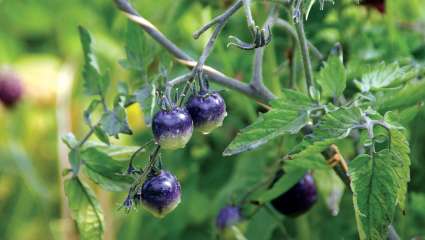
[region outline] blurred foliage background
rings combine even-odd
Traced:
[[[65,211],[61,171],[66,165],[66,150],[59,138],[70,130],[80,138],[87,130],[83,122],[82,113],[90,99],[83,95],[80,72],[83,59],[77,27],[81,25],[90,30],[96,40],[96,50],[102,66],[110,71],[113,81],[125,80],[133,77],[117,63],[125,57],[124,47],[127,21],[116,9],[113,1],[97,0],[75,0],[71,1],[51,0],[0,0],[0,65],[14,69],[23,79],[25,90],[24,100],[11,110],[0,107],[0,239],[73,239],[75,230]],[[207,136],[196,133],[186,149],[164,153],[164,163],[180,180],[183,190],[182,202],[175,211],[163,219],[156,219],[142,210],[127,215],[117,209],[127,193],[109,193],[93,185],[104,211],[106,223],[105,239],[211,239],[214,235],[214,218],[219,208],[231,201],[233,195],[245,190],[257,180],[258,171],[283,154],[290,139],[283,145],[278,141],[253,152],[226,159],[220,154],[239,130],[257,118],[259,108],[257,104],[238,93],[226,91],[225,96],[229,114],[223,127]],[[307,23],[307,36],[325,54],[338,41],[342,43],[353,79],[356,75],[356,68],[367,63],[413,60],[423,64],[425,60],[425,6],[422,0],[387,0],[385,14],[347,0],[337,0],[334,6],[328,4],[323,12],[314,6]],[[282,226],[267,212],[260,211],[247,226],[247,238],[252,239],[283,239],[279,225],[285,228],[285,236],[294,239],[356,239],[356,229],[350,194],[346,193],[342,200],[339,214],[333,217],[322,198],[308,214],[294,220],[284,218]],[[193,56],[198,56],[206,40],[205,36],[197,41],[190,36],[197,28],[225,9],[233,1],[225,0],[158,0],[154,1],[134,0],[136,8],[170,38]],[[425,147],[425,113],[423,105],[417,105],[403,123],[409,129],[412,151],[412,180],[409,185],[409,204],[405,216],[397,216],[395,226],[402,238],[425,237]],[[245,80],[250,79],[252,52],[226,48],[227,36],[236,35],[246,39],[250,36],[241,10],[227,25],[208,63],[229,75]],[[266,51],[264,75],[266,84],[278,95],[281,88],[288,86],[287,54],[292,45],[291,38],[283,31],[275,27],[273,41]],[[140,145],[150,139],[152,133],[143,123],[143,116],[138,105],[128,109],[130,125],[135,133],[132,137],[120,137],[119,144]],[[152,57],[169,65],[173,60],[147,37]],[[254,2],[254,14],[259,24],[265,19],[270,2],[259,0]],[[342,146],[342,151],[348,160],[353,156],[352,148]],[[288,18],[288,14],[282,11],[281,16]]]

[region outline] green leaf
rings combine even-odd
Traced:
[[[91,115],[97,107],[101,102],[101,101],[97,99],[93,99],[90,104],[86,110],[84,112],[84,119],[87,125],[90,127],[92,126]]]
[[[272,200],[276,198],[287,191],[293,186],[305,175],[307,171],[306,169],[289,167],[285,167],[285,171],[284,169],[285,174],[281,177],[280,177],[278,181],[273,184],[273,187],[264,192],[259,198],[258,201],[262,203],[264,203]]]
[[[362,92],[367,92],[377,90],[388,87],[393,87],[405,82],[414,78],[418,75],[418,69],[410,66],[406,66],[400,67],[398,63],[394,63],[387,65],[385,63],[381,63],[374,66],[370,66],[368,71],[363,75],[361,81],[355,81],[355,83]]]
[[[400,164],[397,171],[399,187],[399,190],[397,194],[397,202],[402,211],[405,211],[406,207],[405,205],[406,201],[407,188],[407,184],[410,180],[410,156],[409,158],[410,151],[409,144],[403,132],[396,129],[390,129],[391,139],[391,153],[393,158]]]
[[[337,175],[334,170],[329,167],[326,169],[314,170],[314,177],[318,191],[320,195],[323,199],[327,207],[330,211],[333,216],[337,216],[339,212],[340,205],[345,189],[345,185],[342,181]]]
[[[144,73],[151,62],[152,62],[155,51],[155,46],[147,42],[144,32],[138,25],[130,21],[128,23],[126,38],[126,44],[125,48],[126,54],[126,59],[120,61],[121,66],[127,69],[131,70],[135,70]],[[137,82],[135,85],[139,85]]]
[[[132,133],[131,129],[129,127],[127,119],[127,115],[125,109],[125,108],[120,105],[116,105],[113,110],[114,111],[109,111],[104,113],[100,121],[102,127],[109,136],[113,136],[118,137],[118,134],[121,133],[131,135]]]
[[[109,138],[108,137],[106,133],[101,126],[100,127],[99,125],[94,127],[94,132],[97,138],[104,143],[108,145],[110,144]]]
[[[112,158],[105,153],[102,152],[95,148],[89,148],[84,150],[81,154],[81,156],[84,161],[84,169],[87,175],[92,180],[106,190],[115,192],[128,190],[129,187],[132,181],[131,177],[122,175],[125,171],[127,166],[127,162],[119,161]]]
[[[417,82],[409,82],[406,86],[401,89],[399,89],[385,93],[382,97],[377,98],[377,104],[379,111],[384,112],[397,109],[410,107],[421,102],[425,101],[425,81],[421,81]]]
[[[279,223],[263,206],[252,218],[249,222],[246,235],[248,239],[264,239],[262,240],[272,239],[273,232],[277,227]]]
[[[152,118],[154,113],[156,102],[156,88],[155,84],[146,83],[142,88],[135,92],[135,97],[137,102],[139,103],[144,115],[144,119],[146,126],[150,126]]]
[[[395,125],[390,123],[391,127],[396,127],[390,129],[391,137],[391,144],[389,149],[382,150],[372,156],[368,155],[360,155],[350,163],[349,173],[352,178],[353,199],[358,227],[361,239],[380,239],[385,238],[388,226],[392,221],[396,206],[399,205],[401,209],[405,210],[405,205],[407,189],[407,184],[410,179],[410,169],[409,146],[406,138],[402,132]]]
[[[356,215],[356,219],[360,237],[360,239],[385,239],[388,231],[388,225],[392,222],[397,202],[397,195],[399,191],[399,180],[397,175],[397,171],[400,164],[387,149],[377,153],[372,156],[368,155],[360,155],[350,162],[349,172],[352,180],[351,185],[353,192],[353,201]]]
[[[272,102],[272,109],[258,118],[256,122],[241,131],[224,151],[223,155],[228,156],[251,150],[256,148],[266,143],[271,140],[284,134],[294,134],[299,132],[301,128],[305,126],[309,121],[309,111],[315,106],[308,97],[300,93],[290,90],[284,90],[282,97]]]
[[[307,156],[303,158],[298,158],[286,161],[285,164],[290,167],[295,167],[304,169],[308,170],[309,169],[314,170],[321,169],[328,170],[330,167],[327,163],[326,161],[321,154],[312,154],[311,156]]]
[[[100,72],[96,57],[93,52],[92,45],[92,41],[91,37],[89,33],[86,29],[79,25],[80,38],[83,49],[85,62],[83,71],[84,85],[85,90],[86,94],[91,95],[104,95],[110,83],[109,75],[101,75]]]
[[[321,70],[317,79],[318,84],[322,87],[322,95],[328,97],[338,97],[342,95],[346,87],[346,79],[347,81],[346,71],[343,64],[338,56],[333,56],[329,58],[329,59]]]
[[[68,199],[68,204],[71,211],[72,218],[76,221],[80,236],[80,239],[85,240],[103,240],[104,224],[104,220],[102,211],[98,202],[94,194],[90,188],[82,182],[77,177],[73,177],[73,178],[65,180],[65,192]]]
[[[306,136],[303,142],[290,151],[290,158],[295,160],[299,158],[307,158],[315,154],[320,153],[331,144],[335,144],[339,140],[343,139],[349,136],[350,132],[361,124],[362,120],[362,113],[361,109],[356,107],[350,108],[340,108],[336,110],[332,111],[328,113],[323,117],[315,128],[314,133],[310,136]]]
[[[78,145],[78,141],[73,133],[70,132],[68,133],[62,137],[62,141],[66,144],[69,149],[71,149],[77,146]]]
[[[72,169],[72,173],[73,172],[75,176],[76,175],[78,174],[80,167],[80,161],[81,161],[79,149],[77,148],[72,148],[68,154],[68,158]]]

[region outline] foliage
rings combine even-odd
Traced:
[[[38,81],[29,86],[27,98],[12,113],[0,108],[0,116],[3,122],[0,133],[0,183],[1,239],[56,239],[66,236],[62,230],[61,196],[65,199],[76,228],[66,222],[81,239],[203,239],[216,238],[218,233],[212,223],[219,209],[228,204],[242,204],[245,220],[231,231],[231,237],[251,239],[386,239],[390,223],[402,239],[424,236],[424,153],[422,145],[425,133],[421,127],[425,118],[423,104],[425,98],[423,30],[418,27],[424,22],[425,11],[420,0],[386,2],[386,15],[349,0],[333,1],[304,1],[302,10],[307,40],[322,53],[321,59],[310,50],[315,96],[310,97],[304,73],[306,67],[298,43],[299,37],[277,25],[273,27],[272,42],[264,48],[263,83],[276,97],[270,101],[240,93],[238,87],[220,92],[226,100],[228,116],[222,127],[205,136],[195,132],[185,149],[174,151],[157,150],[149,127],[153,114],[163,105],[165,82],[188,72],[180,60],[175,60],[137,24],[126,19],[111,1],[77,1],[58,4],[48,0],[24,3],[6,0],[1,3],[0,62],[8,63]],[[213,29],[208,31],[198,40],[193,40],[192,33],[229,7],[229,1],[181,1],[171,4],[169,0],[147,1],[132,1],[137,9],[172,41],[197,61]],[[143,172],[153,163],[154,168],[165,168],[178,177],[182,188],[182,203],[163,219],[156,219],[143,210],[126,212],[117,210],[144,180]],[[248,42],[255,39],[245,21],[244,11],[240,10],[228,22],[207,59],[207,65],[248,85],[255,51],[242,51],[236,48],[226,48],[228,35],[235,35]],[[291,188],[307,171],[313,174],[321,197],[317,205],[305,216],[295,219],[280,215],[267,203]],[[71,64],[77,73],[73,88],[57,90],[58,100],[42,101],[31,91],[45,78],[56,87],[56,76],[46,75],[36,78],[23,59],[43,54],[48,56],[47,66],[34,68],[67,72],[50,62]],[[64,121],[55,118],[62,110],[60,96],[71,95],[72,104],[70,110],[73,134],[62,135]],[[327,153],[332,143],[348,163],[349,184],[343,179],[332,161],[337,155]],[[251,7],[256,24],[262,25],[273,3],[252,1]],[[293,10],[278,2],[280,18],[288,21],[293,33],[297,33],[297,21],[293,22]],[[187,85],[180,83],[171,88],[171,98],[179,97]],[[342,54],[326,53],[339,41],[343,49]],[[210,80],[207,73],[211,89],[222,89],[223,82]],[[199,89],[199,81],[188,87],[188,95]],[[286,173],[270,187],[276,173],[281,170]],[[67,156],[69,169],[64,169],[63,156]],[[40,57],[31,61],[41,64]],[[65,196],[61,195],[60,187],[64,187]],[[152,161],[157,156],[161,164]],[[57,16],[67,19],[59,22]]]

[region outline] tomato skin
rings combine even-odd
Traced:
[[[310,174],[306,174],[303,178],[290,189],[278,197],[271,201],[272,206],[279,212],[286,216],[293,217],[297,217],[305,213],[312,208],[317,201],[317,189],[313,178]]]
[[[23,95],[23,88],[21,80],[18,75],[12,72],[8,71],[3,71],[1,72],[0,73],[0,101],[3,103],[6,108],[13,108],[21,99]]]
[[[364,0],[359,4],[366,6],[376,9],[378,11],[383,14],[387,11],[386,10],[385,0]]]

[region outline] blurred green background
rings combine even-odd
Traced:
[[[82,115],[90,99],[83,94],[80,72],[83,60],[77,26],[82,25],[91,32],[95,40],[96,51],[103,67],[109,70],[114,82],[133,77],[117,63],[126,56],[124,49],[127,20],[115,7],[113,1],[99,0],[0,0],[0,65],[12,68],[22,77],[25,89],[24,100],[12,111],[0,106],[0,239],[76,239],[75,228],[67,213],[61,180],[61,171],[67,166],[66,149],[60,139],[64,133],[71,131],[81,138],[87,130]],[[229,114],[223,127],[206,137],[197,133],[186,149],[164,153],[164,163],[180,180],[183,190],[182,202],[175,211],[163,219],[155,219],[142,210],[127,215],[117,209],[127,193],[109,193],[93,185],[105,214],[105,239],[209,239],[214,237],[214,218],[219,208],[231,201],[232,197],[255,183],[259,171],[287,151],[278,141],[253,152],[225,159],[221,154],[238,130],[255,120],[258,115],[259,105],[238,93],[225,91]],[[349,0],[340,0],[333,6],[327,5],[324,11],[314,7],[307,23],[307,36],[325,54],[338,41],[343,44],[349,66],[354,69],[360,64],[409,60],[425,63],[425,6],[422,0],[388,0],[385,14],[353,3]],[[346,193],[342,200],[339,215],[333,217],[322,198],[308,214],[294,220],[283,218],[284,236],[276,226],[276,220],[266,212],[260,211],[248,225],[246,234],[249,239],[281,239],[289,236],[293,239],[357,239],[351,195]],[[195,41],[190,35],[201,25],[224,10],[233,1],[225,0],[133,0],[136,8],[182,48],[195,57],[199,55],[206,40],[205,36]],[[409,130],[412,150],[412,180],[409,186],[409,205],[405,216],[397,216],[395,226],[402,238],[425,237],[425,147],[425,113],[423,105],[418,105],[411,117],[403,122]],[[241,10],[227,25],[208,63],[229,75],[247,81],[251,74],[252,52],[226,48],[227,36],[236,35],[246,40],[250,36]],[[266,51],[264,75],[266,83],[278,95],[280,88],[289,86],[286,56],[292,44],[288,34],[275,27],[273,41]],[[150,130],[144,126],[142,113],[138,105],[128,108],[129,122],[136,135],[117,139],[119,144],[140,145],[150,139]],[[259,24],[265,19],[270,1],[254,1],[254,15]],[[154,57],[168,65],[173,60],[149,38],[148,43],[154,50]],[[353,156],[353,151],[349,147],[342,149],[348,160]],[[282,11],[280,15],[288,20],[288,14]]]

